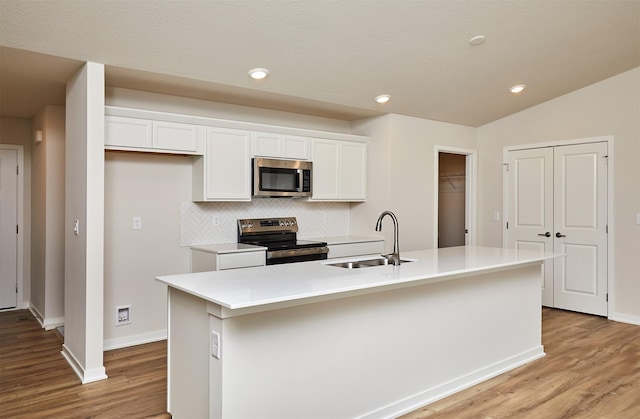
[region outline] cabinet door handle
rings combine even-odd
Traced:
[[[558,231],[555,235],[555,237],[559,238],[566,237],[566,235],[564,235],[559,232]]]
[[[538,234],[538,236],[550,237],[551,235],[551,233],[549,232],[544,233]]]

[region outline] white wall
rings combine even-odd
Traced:
[[[635,222],[635,214],[640,211],[640,67],[502,119],[478,128],[479,168],[479,243],[485,245],[502,246],[502,224],[491,220],[492,211],[502,209],[502,188],[496,186],[502,184],[502,153],[505,146],[576,139],[610,135],[614,135],[613,212],[614,225],[609,230],[613,234],[615,249],[610,249],[610,260],[614,268],[614,278],[609,278],[610,318],[640,324],[640,227]]]
[[[16,145],[20,145],[24,147],[24,165],[23,169],[24,181],[24,192],[23,196],[24,202],[22,217],[24,223],[22,227],[23,235],[23,264],[22,269],[23,275],[22,280],[18,285],[18,297],[23,296],[18,302],[18,308],[28,308],[31,297],[31,211],[32,207],[31,202],[31,183],[32,161],[31,156],[33,135],[32,134],[32,120],[13,118],[0,118],[0,144]]]
[[[389,210],[396,214],[399,224],[400,250],[412,250],[432,248],[437,232],[434,204],[437,198],[437,175],[436,171],[437,155],[435,148],[438,145],[471,149],[476,149],[476,129],[471,127],[393,114],[354,122],[354,134],[370,136],[369,150],[368,197],[367,202],[359,204],[352,204],[351,223],[351,234],[368,235],[375,234],[374,229],[376,221],[382,211]],[[387,251],[391,251],[393,243],[391,219],[384,219],[383,228]]]
[[[166,338],[167,318],[166,286],[155,281],[155,276],[185,273],[190,269],[188,248],[179,246],[179,211],[181,202],[191,200],[191,157],[136,153],[107,152],[105,158],[105,209],[104,332],[105,350]],[[115,327],[115,306],[131,305],[131,324]],[[143,227],[139,230],[132,230],[133,216],[141,217]]]
[[[33,158],[32,175],[32,200],[33,204],[32,219],[32,285],[31,308],[39,314],[42,325],[48,330],[64,324],[64,214],[65,110],[62,106],[46,106],[34,117],[33,130],[43,130],[43,142],[34,144],[32,151]]]

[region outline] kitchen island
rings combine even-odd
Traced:
[[[481,247],[461,247],[404,252],[402,258],[414,260],[403,264],[350,269],[333,266],[339,259],[159,277],[158,281],[168,285],[169,322],[168,331],[168,411],[176,418],[382,418],[397,416],[545,355],[541,342],[541,305],[542,261],[558,255],[523,250]]]

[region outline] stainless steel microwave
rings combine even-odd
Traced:
[[[306,161],[253,158],[253,196],[260,197],[304,197],[311,196],[312,166],[312,162]]]

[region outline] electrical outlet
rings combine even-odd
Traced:
[[[79,234],[79,219],[75,219],[74,222],[73,231],[74,235],[78,236]]]
[[[219,226],[220,222],[219,217],[220,216],[214,215],[212,221],[212,225],[216,227]]]
[[[220,359],[220,335],[219,333],[215,331],[211,331],[211,355],[217,359]]]
[[[637,213],[636,216],[636,224],[639,225],[640,225],[640,213]]]
[[[139,230],[142,228],[142,224],[141,217],[137,216],[136,216],[134,217],[133,218],[133,229],[135,230]]]
[[[493,214],[493,220],[496,221],[500,221],[500,211],[494,211]]]

